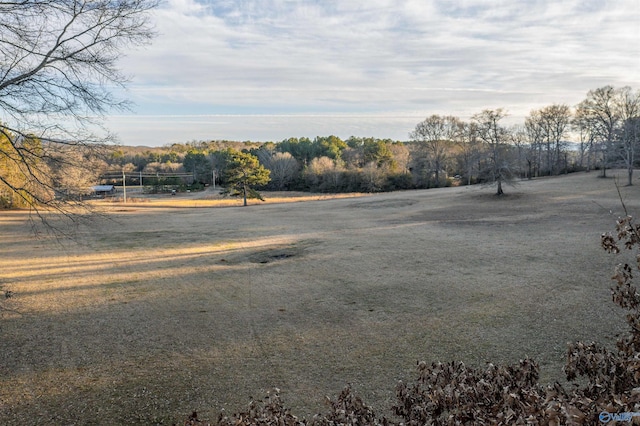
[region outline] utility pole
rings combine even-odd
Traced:
[[[123,200],[125,204],[127,202],[126,187],[126,177],[124,169],[122,171],[123,190]]]

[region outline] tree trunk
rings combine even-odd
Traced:
[[[502,187],[502,181],[503,180],[499,179],[497,181],[497,191],[496,195],[503,195],[504,193]]]
[[[246,184],[243,184],[243,201],[244,201],[243,205],[246,206],[247,206],[247,188]]]
[[[630,166],[628,169],[628,186],[632,186],[633,185],[632,181],[633,175],[633,166]]]

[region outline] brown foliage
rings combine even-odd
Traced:
[[[247,411],[234,414],[229,417],[224,413],[220,413],[217,424],[219,426],[248,426],[252,425],[275,426],[292,426],[307,425],[306,421],[301,421],[295,416],[290,413],[289,409],[285,408],[281,402],[279,395],[279,390],[276,388],[273,393],[269,392],[263,401],[251,401]]]
[[[397,387],[398,405],[394,407],[395,414],[401,417],[406,425],[491,424],[526,424],[539,424],[537,420],[545,417],[543,409],[544,391],[537,383],[539,372],[538,365],[530,359],[524,359],[516,366],[497,366],[490,364],[484,371],[467,367],[464,363],[434,363],[429,366],[422,361],[418,366],[418,378],[415,384],[408,386],[401,382]]]

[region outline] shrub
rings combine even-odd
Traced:
[[[399,190],[414,189],[413,181],[412,177],[410,173],[391,173],[387,176],[384,191],[392,191]]]
[[[525,359],[515,366],[496,366],[491,364],[483,371],[467,367],[461,362],[427,364],[421,361],[418,366],[418,378],[413,385],[398,384],[397,389],[398,404],[394,408],[395,414],[402,418],[405,425],[447,425],[453,420],[455,424],[515,424],[520,420],[540,419],[544,417],[543,404],[545,397],[544,389],[538,384],[539,370],[538,365],[530,359]]]

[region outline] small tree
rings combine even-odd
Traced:
[[[253,155],[229,149],[228,153],[231,159],[227,166],[226,175],[227,188],[222,193],[233,196],[243,196],[243,205],[247,207],[247,199],[250,198],[264,200],[261,195],[254,187],[268,184],[270,181],[270,171],[264,168],[259,162],[258,158]]]
[[[255,150],[255,154],[258,158],[261,164],[270,171],[271,187],[279,191],[287,189],[298,174],[300,168],[297,160],[288,152],[278,152],[273,149],[269,149],[263,145],[260,149]]]
[[[313,159],[305,171],[305,175],[306,181],[312,191],[331,192],[339,192],[343,185],[345,170],[341,161],[337,161],[325,156],[321,156]]]
[[[485,179],[490,183],[496,183],[497,186],[496,195],[503,195],[504,193],[502,186],[502,182],[512,179],[512,173],[509,155],[509,134],[506,128],[500,124],[501,120],[507,116],[506,112],[502,109],[495,110],[485,110],[480,113],[473,116],[473,121],[476,123],[479,140],[484,144],[486,154],[487,166],[484,171]]]

